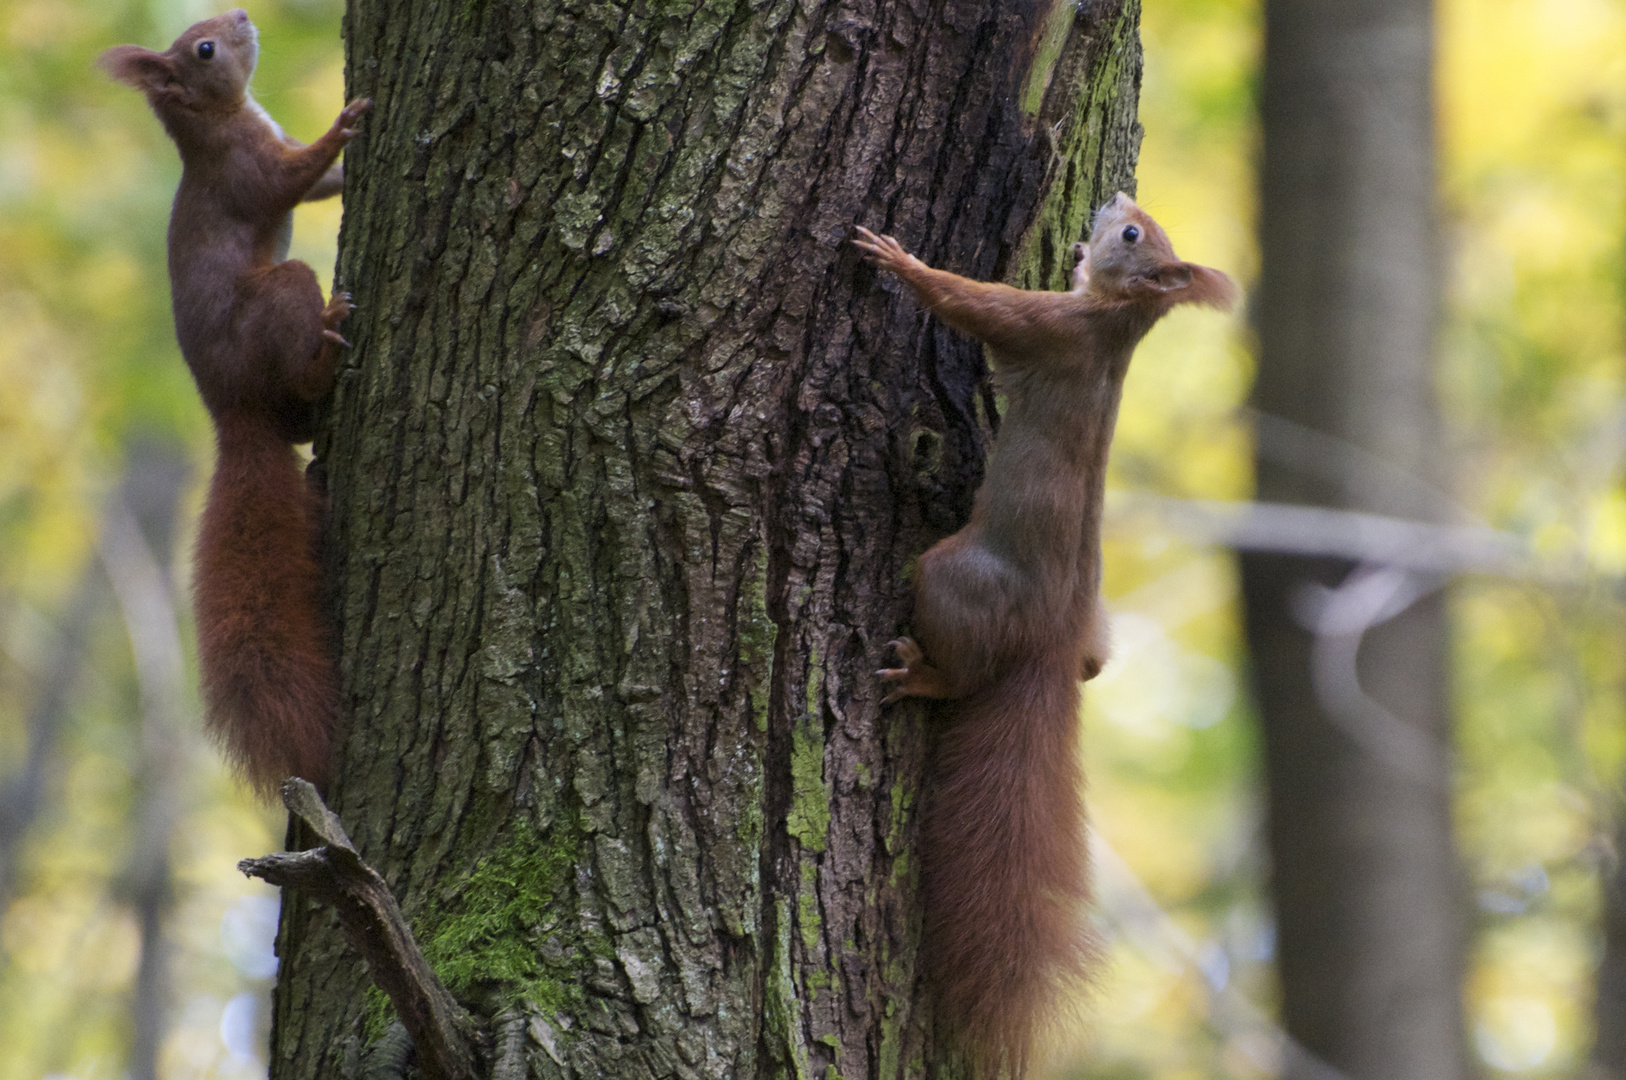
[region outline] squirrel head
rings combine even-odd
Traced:
[[[1179,303],[1198,303],[1229,311],[1234,302],[1236,289],[1230,278],[1215,269],[1179,260],[1164,230],[1121,191],[1097,211],[1089,245],[1078,245],[1079,262],[1074,279],[1088,294],[1110,302],[1157,305],[1162,311]]]
[[[258,32],[244,10],[236,9],[190,26],[163,54],[133,45],[116,46],[103,52],[98,63],[114,78],[143,92],[155,110],[182,108],[197,112],[231,111],[242,106],[258,57]]]

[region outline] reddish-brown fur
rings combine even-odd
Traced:
[[[970,280],[927,267],[891,239],[860,229],[857,243],[877,265],[898,274],[937,316],[988,345],[1009,404],[969,525],[926,551],[917,564],[915,626],[920,645],[907,638],[895,642],[903,666],[880,673],[896,686],[887,701],[910,695],[952,699],[951,720],[939,743],[922,840],[927,962],[940,1011],[962,1038],[979,1074],[993,1077],[1003,1065],[1020,1078],[1085,976],[1091,947],[1084,914],[1088,893],[1082,785],[1077,747],[1080,682],[1097,674],[1107,655],[1100,599],[1100,532],[1105,466],[1124,376],[1135,345],[1167,310],[1183,302],[1229,308],[1235,289],[1223,273],[1178,260],[1162,229],[1121,193],[1099,211],[1090,245],[1078,245],[1074,287],[1068,292],[1027,291]]]
[[[329,768],[330,726],[337,707],[337,691],[327,627],[320,614],[321,570],[312,543],[312,516],[317,512],[292,447],[277,431],[249,413],[224,415],[217,425],[218,462],[201,523],[195,555],[195,607],[204,693],[211,721],[249,777],[262,788],[293,775],[324,782]]]
[[[341,324],[351,310],[348,295],[338,293],[324,306],[316,275],[306,263],[285,259],[295,204],[339,192],[343,173],[335,161],[371,102],[353,101],[324,135],[308,148],[286,136],[246,92],[258,55],[257,31],[240,8],[192,26],[163,54],[128,44],[105,51],[100,62],[111,75],[143,92],[180,151],[184,169],[172,212],[168,243],[173,309],[178,343],[216,426],[218,456],[195,556],[194,596],[207,720],[245,776],[265,794],[290,774],[325,783],[338,694],[329,636],[320,608],[321,574],[313,539],[319,531],[320,505],[308,489],[291,446],[314,435],[315,404],[333,385]]]

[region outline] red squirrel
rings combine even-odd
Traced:
[[[1083,985],[1091,949],[1085,910],[1088,892],[1081,767],[1077,749],[1081,682],[1098,674],[1108,652],[1100,592],[1100,532],[1106,463],[1123,382],[1134,348],[1155,323],[1176,304],[1197,303],[1228,310],[1236,293],[1230,279],[1216,270],[1178,260],[1163,229],[1121,192],[1098,212],[1089,245],[1077,244],[1070,292],[1025,291],[928,268],[893,239],[858,227],[855,243],[876,266],[900,276],[936,316],[987,345],[1008,404],[968,525],[923,553],[915,571],[915,639],[893,641],[901,666],[877,673],[894,686],[885,701],[915,696],[950,700],[949,717],[932,765],[932,795],[922,823],[922,867],[926,928],[923,950],[939,1010],[960,1035],[979,1074],[1022,1076],[1060,1020],[1069,992]]]
[[[309,147],[289,138],[247,92],[258,57],[257,29],[239,8],[189,27],[164,54],[128,44],[108,49],[99,61],[111,76],[141,91],[179,150],[183,171],[168,230],[168,260],[177,340],[216,428],[217,460],[195,550],[194,602],[207,722],[245,778],[266,794],[291,774],[322,784],[328,779],[338,688],[328,626],[321,610],[320,497],[306,482],[293,447],[314,437],[316,403],[333,386],[341,338],[338,328],[353,309],[348,294],[336,293],[325,305],[315,272],[305,263],[286,259],[293,208],[301,201],[328,197],[342,189],[342,168],[334,163],[372,103],[364,98],[349,103],[326,133]]]

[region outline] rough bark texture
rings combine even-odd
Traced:
[[[1349,562],[1259,554],[1242,558],[1247,628],[1263,725],[1284,1021],[1290,1034],[1312,1053],[1355,1079],[1467,1076],[1461,1000],[1462,908],[1452,834],[1446,611],[1436,583],[1390,577],[1391,593],[1422,597],[1391,620],[1377,600],[1363,613]],[[1428,519],[1442,512],[1430,486],[1445,473],[1431,376],[1439,292],[1434,213],[1431,4],[1426,0],[1268,0],[1262,105],[1261,282],[1255,300],[1261,355],[1255,401],[1260,411],[1258,489],[1260,499],[1309,503]],[[1347,585],[1342,616],[1367,618],[1372,629],[1328,618],[1314,635],[1316,587]]]
[[[896,234],[931,263],[975,277],[1059,288],[1091,205],[1133,182],[1139,61],[1136,0],[1084,3],[678,2],[422,5],[391,1],[351,7],[349,91],[378,103],[350,150],[339,278],[360,306],[322,453],[333,503],[328,543],[347,709],[339,778],[329,797],[364,858],[388,879],[439,977],[486,1025],[499,1076],[901,1077],[938,1069],[926,989],[917,977],[916,824],[928,734],[914,706],[882,712],[873,671],[908,616],[907,563],[968,513],[993,413],[981,352],[931,320],[844,244],[854,221]],[[327,914],[292,897],[285,908],[271,1072],[286,1080],[350,1070],[388,1017]]]

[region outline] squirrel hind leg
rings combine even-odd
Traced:
[[[334,385],[339,351],[336,328],[353,309],[347,294],[339,293],[325,304],[314,270],[300,260],[287,260],[249,275],[245,281],[244,336],[275,371],[274,384],[284,386],[301,402],[312,403],[324,396]]]
[[[1035,601],[1028,578],[983,544],[974,526],[940,541],[921,556],[916,567],[916,601],[913,624],[933,667],[950,692],[938,696],[961,697],[989,684],[1003,667],[1030,650],[1027,615]]]

